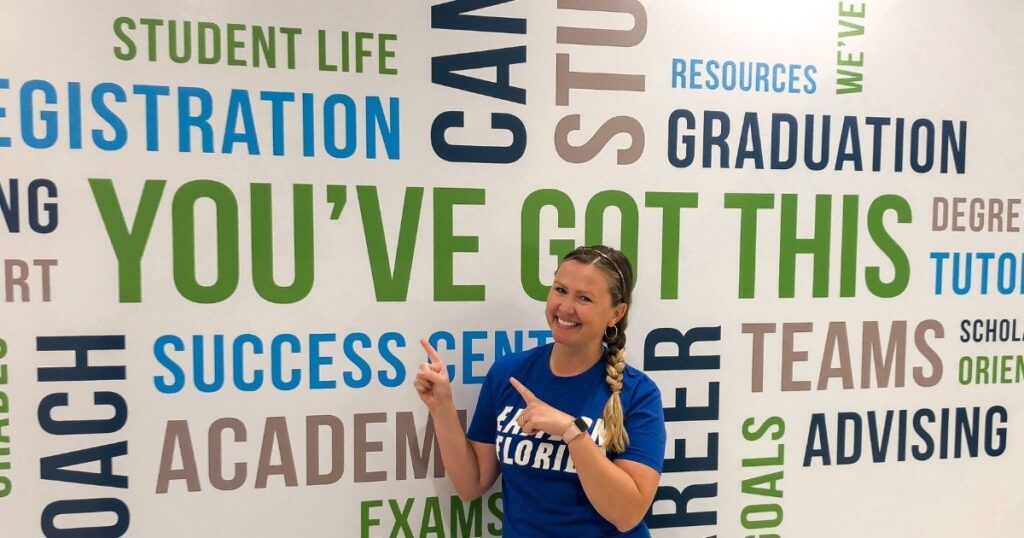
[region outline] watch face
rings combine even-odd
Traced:
[[[583,433],[588,432],[588,426],[586,422],[583,418],[575,418],[574,423],[579,430]]]

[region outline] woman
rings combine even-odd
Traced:
[[[642,520],[653,500],[664,456],[665,433],[662,403],[658,388],[645,374],[625,364],[625,332],[633,285],[633,273],[629,261],[620,251],[600,245],[578,248],[564,257],[556,272],[544,309],[555,343],[502,358],[488,371],[473,418],[466,434],[459,421],[443,361],[426,341],[420,340],[432,362],[421,365],[414,386],[431,413],[447,473],[460,497],[468,501],[485,493],[502,473],[505,536],[650,536]]]

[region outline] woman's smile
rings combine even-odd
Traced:
[[[572,355],[580,354],[585,357],[598,356],[605,330],[616,322],[624,310],[612,306],[608,277],[598,267],[572,260],[560,264],[546,302],[546,316],[555,342],[573,351]]]

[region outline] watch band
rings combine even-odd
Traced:
[[[575,439],[588,430],[588,426],[585,420],[580,417],[576,417],[567,429],[562,435],[563,441],[568,444]]]

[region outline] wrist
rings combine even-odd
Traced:
[[[453,414],[457,415],[457,410],[455,405],[453,399],[449,398],[438,402],[432,407],[427,409],[435,419],[441,417]]]
[[[583,436],[588,430],[588,425],[580,416],[572,420],[561,436],[563,440],[567,445],[579,437]]]

